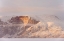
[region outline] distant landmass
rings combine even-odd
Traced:
[[[60,20],[61,21],[57,16],[53,15],[48,15],[50,16],[34,16],[36,17],[30,16],[15,16],[9,17],[7,16],[0,18],[0,38],[64,38],[64,30],[60,24]],[[5,20],[6,20],[6,21],[5,22]]]

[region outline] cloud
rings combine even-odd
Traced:
[[[54,11],[58,11],[60,9],[56,8],[52,8],[42,7],[7,7],[5,8],[0,8],[0,12],[3,12],[1,13],[6,12],[41,12],[46,11],[44,12],[51,11],[49,12]]]
[[[15,12],[20,13],[18,12],[27,13],[33,14],[31,13],[37,14],[35,13],[41,14],[39,13],[44,14],[53,14],[57,12],[59,13],[60,12],[64,11],[64,9],[61,7],[60,6],[63,2],[63,0],[1,0],[0,1],[2,1],[3,4],[1,5],[4,7],[1,8],[0,6],[0,13],[11,13]],[[62,4],[62,6],[63,6],[63,5]]]

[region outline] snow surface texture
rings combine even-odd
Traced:
[[[28,17],[31,17],[31,19],[29,20],[28,24],[25,27],[23,21],[20,21],[18,18],[19,18],[19,16],[18,17],[15,16],[15,17],[13,17],[13,19],[11,20],[12,17],[9,17],[8,16],[7,17],[5,16],[5,17],[1,17],[1,20],[0,20],[0,38],[64,38],[64,26],[63,26],[63,21],[60,20],[57,16],[51,15],[48,16],[48,15],[47,16],[28,16]],[[5,20],[3,21],[3,20]],[[30,24],[32,24],[30,25]],[[16,17],[16,18],[15,18]]]

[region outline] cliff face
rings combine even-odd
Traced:
[[[7,22],[2,22],[4,21],[0,20],[0,38],[5,38],[3,37],[8,38],[64,38],[64,31],[61,26],[57,24],[54,22],[49,21],[45,22],[47,21],[43,22],[45,21],[40,21],[33,18],[34,17],[24,16],[18,16],[10,18]],[[57,18],[56,17],[56,19],[57,19]],[[27,25],[24,25],[25,24]]]
[[[8,21],[11,23],[25,23],[25,22],[28,24],[35,24],[39,22],[39,21],[36,20],[28,16],[15,16],[17,17],[12,17],[11,20]],[[28,21],[29,22],[27,22],[27,21]]]

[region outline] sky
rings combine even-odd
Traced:
[[[6,16],[13,15],[37,15],[50,14],[55,14],[57,15],[60,14],[58,15],[62,14],[63,16],[64,10],[64,0],[0,0],[0,16],[3,16],[8,15]]]

